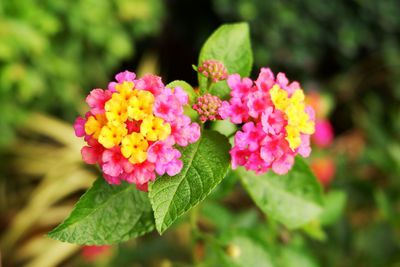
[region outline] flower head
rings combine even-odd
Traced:
[[[315,133],[312,137],[312,140],[315,145],[322,148],[328,147],[332,142],[334,137],[334,133],[332,125],[327,119],[323,119],[321,120],[317,120],[315,126]]]
[[[183,115],[183,107],[188,101],[188,96],[181,88],[177,88],[172,92],[170,88],[165,88],[159,77],[148,74],[141,79],[135,80],[136,74],[126,71],[116,75],[117,82],[110,82],[108,90],[94,89],[87,98],[87,102],[92,108],[84,118],[77,118],[74,127],[77,137],[84,137],[89,145],[82,148],[82,156],[85,162],[92,164],[98,163],[103,170],[104,178],[111,184],[119,184],[122,179],[130,183],[135,183],[140,190],[147,191],[148,180],[155,180],[155,172],[162,176],[166,171],[169,175],[175,175],[182,170],[182,162],[178,159],[181,155],[179,151],[172,147],[177,143],[182,146],[186,146],[190,142],[196,142],[200,136],[200,128],[198,124],[191,122],[189,117]]]
[[[244,123],[242,130],[237,132],[235,136],[235,145],[230,153],[232,157],[232,167],[235,168],[239,165],[243,166],[248,170],[252,170],[259,174],[271,169],[278,174],[284,174],[289,171],[294,163],[294,157],[297,153],[307,158],[311,150],[309,144],[310,135],[315,132],[314,113],[313,109],[305,104],[305,95],[298,82],[289,83],[284,73],[278,73],[276,80],[270,68],[262,68],[258,78],[255,82],[248,78],[241,79],[238,74],[231,74],[227,81],[231,90],[231,100],[222,102],[218,111],[223,119],[230,118],[231,122],[238,124]]]
[[[221,106],[221,101],[217,96],[209,95],[211,94],[207,94],[201,96],[197,98],[197,102],[193,105],[193,109],[197,111],[197,112],[200,116],[200,119],[204,122],[208,120],[217,120],[221,119],[221,117],[218,112],[218,111]]]
[[[228,78],[227,70],[225,66],[220,62],[215,60],[209,60],[201,63],[198,67],[198,71],[204,76],[211,79],[213,82],[217,82]]]

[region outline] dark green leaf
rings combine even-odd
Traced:
[[[256,175],[252,172],[247,172],[241,168],[242,177],[241,181],[259,208],[265,212],[269,216],[279,221],[289,228],[296,228],[316,218],[322,212],[322,189],[306,162],[301,157],[296,157],[295,163],[292,169],[285,175],[277,175],[271,169],[267,174]]]
[[[228,171],[230,159],[229,152],[230,146],[226,137],[216,132],[204,130],[202,134],[200,140],[193,144],[180,148],[182,155],[183,167],[180,173],[172,177],[166,175],[159,177],[149,185],[149,191],[150,199],[154,212],[157,230],[161,233],[165,231],[178,217],[204,199],[217,184],[221,181]]]
[[[320,221],[321,225],[327,225],[335,223],[340,217],[342,214],[345,207],[346,201],[346,194],[342,191],[331,191],[325,196],[324,203],[324,209],[321,215],[320,216]]]
[[[207,39],[200,52],[198,65],[204,61],[211,60],[218,60],[226,67],[229,74],[237,73],[242,76],[249,76],[253,61],[249,31],[249,27],[247,23],[237,23],[233,24],[225,24],[220,27]],[[211,92],[206,92],[208,78],[204,77],[199,72],[198,77],[200,90],[201,94],[208,93],[219,96],[222,99],[227,97],[230,91],[226,81],[221,81],[212,85]]]
[[[116,243],[124,241],[144,234],[153,230],[154,226],[154,220],[151,207],[147,193],[141,191],[137,189],[135,184],[130,184],[122,181],[121,185],[110,185],[101,176],[95,182],[91,188],[85,193],[77,203],[75,208],[67,219],[55,229],[47,234],[48,237],[65,242],[92,245],[98,245]]]

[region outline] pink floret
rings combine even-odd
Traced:
[[[104,106],[106,101],[107,101],[111,98],[112,92],[108,90],[97,89],[93,89],[90,93],[86,99],[86,101],[90,107],[94,108],[91,110],[92,114],[101,114],[105,113]]]
[[[115,80],[116,78],[117,82],[110,82],[108,86],[108,90],[111,92],[118,92],[115,90],[115,86],[124,82],[125,81],[135,81],[136,74],[132,72],[126,70],[126,71],[118,73],[115,77]]]
[[[315,132],[312,138],[313,143],[317,146],[324,148],[328,146],[332,143],[334,136],[333,128],[331,124],[328,120],[318,120],[315,125]]]
[[[87,120],[81,117],[78,117],[75,121],[74,126],[74,130],[77,137],[84,137],[86,135],[85,130],[85,124],[87,121]]]

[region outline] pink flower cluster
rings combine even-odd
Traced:
[[[179,86],[173,90],[164,87],[160,77],[148,74],[142,78],[135,80],[136,75],[132,72],[126,71],[120,73],[115,76],[117,82],[110,82],[108,86],[108,90],[96,89],[92,90],[86,100],[88,104],[92,109],[86,113],[85,118],[77,118],[74,125],[75,132],[78,137],[83,137],[88,144],[82,148],[81,152],[83,160],[89,164],[93,164],[98,163],[103,171],[103,175],[109,184],[120,184],[121,180],[125,180],[130,183],[135,183],[138,188],[143,191],[147,191],[148,182],[156,178],[155,172],[160,175],[166,173],[171,176],[178,174],[182,168],[182,161],[178,159],[181,155],[180,151],[172,147],[176,144],[182,146],[186,146],[188,142],[193,143],[199,139],[200,135],[200,126],[196,123],[191,123],[190,118],[183,114],[183,105],[188,104],[188,95]],[[88,135],[85,129],[85,125],[88,121],[90,117],[94,117],[98,114],[105,114],[105,105],[107,101],[111,99],[113,94],[119,94],[115,85],[133,81],[134,89],[148,91],[154,95],[153,114],[158,117],[163,119],[165,123],[170,124],[171,130],[169,136],[165,139],[152,142],[148,141],[147,158],[143,163],[133,164],[121,153],[121,144],[110,148],[105,148],[93,135],[95,134]],[[137,122],[127,119],[125,125],[128,134],[139,132],[140,125],[137,125]]]
[[[312,140],[315,145],[322,148],[326,148],[327,147],[332,143],[334,136],[333,126],[332,125],[328,119],[316,119],[315,130],[316,128],[315,133],[312,137]]]
[[[197,103],[193,104],[193,109],[197,111],[201,116],[200,115],[200,119],[204,122],[208,120],[217,120],[221,119],[221,117],[218,112],[218,110],[221,106],[221,100],[216,96],[215,96],[208,94],[203,95],[197,98]]]
[[[198,67],[198,71],[204,76],[212,79],[213,82],[217,82],[228,78],[227,70],[225,66],[220,62],[215,60],[209,60],[201,63],[202,64]]]
[[[311,152],[310,143],[310,135],[297,130],[293,122],[309,123],[312,132],[315,118],[314,111],[310,106],[306,106],[300,97],[298,102],[292,100],[303,94],[298,82],[289,83],[284,73],[280,73],[275,77],[270,68],[262,68],[255,83],[249,78],[241,78],[239,74],[230,75],[227,81],[229,86],[232,90],[229,102],[223,101],[219,112],[223,120],[230,118],[232,123],[243,124],[242,129],[235,134],[235,146],[230,150],[232,167],[236,169],[238,165],[243,166],[248,170],[252,170],[259,174],[266,172],[271,169],[278,174],[285,174],[291,169],[294,163],[294,156],[299,154],[307,158]],[[293,103],[295,112],[290,111],[292,107],[282,110],[289,103]],[[297,140],[298,145],[294,150],[292,144]],[[302,117],[299,116],[299,109],[304,113]],[[271,97],[273,91],[275,91],[273,97]]]

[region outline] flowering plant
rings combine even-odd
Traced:
[[[316,219],[322,211],[322,189],[305,162],[299,155],[306,158],[310,153],[310,137],[314,132],[314,110],[304,102],[306,97],[298,82],[289,83],[284,73],[275,74],[268,68],[262,68],[254,83],[249,76],[253,60],[247,23],[239,23],[222,26],[213,33],[201,49],[198,67],[194,67],[198,73],[199,91],[184,81],[175,81],[165,85],[160,77],[150,74],[137,78],[134,72],[125,71],[116,75],[116,82],[110,82],[106,90],[98,89],[92,90],[86,100],[91,109],[85,116],[77,119],[74,126],[76,135],[84,138],[87,144],[81,151],[83,160],[89,164],[99,164],[103,174],[82,197],[69,217],[60,225],[47,235],[52,238],[77,244],[98,245],[116,243],[148,233],[155,228],[161,234],[182,215],[200,203],[226,177],[236,174],[257,206],[271,218],[290,228],[298,228]],[[230,133],[218,122],[229,121],[235,130]],[[192,113],[187,112],[192,107]]]

